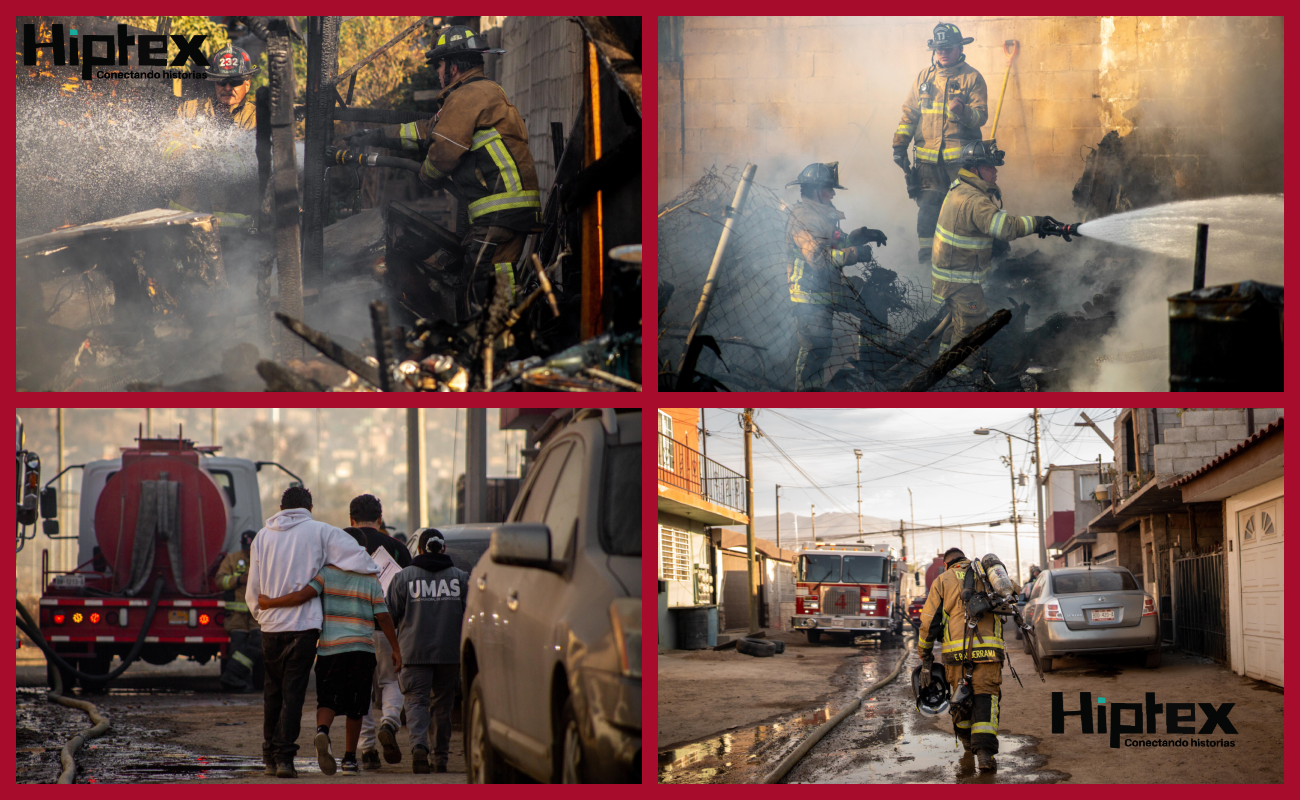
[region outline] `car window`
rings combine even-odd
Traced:
[[[225,491],[229,501],[233,507],[236,503],[235,491],[232,474],[228,471],[220,470],[210,470],[209,473],[218,485],[222,487]]]
[[[1043,592],[1046,584],[1041,575],[1036,580],[1032,588],[1032,592],[1030,596],[1030,600],[1036,600]]]
[[[1134,590],[1138,588],[1131,574],[1127,572],[1092,570],[1085,572],[1052,576],[1053,593],[1057,595],[1128,590]]]
[[[552,558],[563,558],[567,556],[579,515],[581,490],[583,485],[585,448],[579,442],[569,448],[567,457],[563,464],[543,520],[551,531]]]
[[[602,521],[599,537],[603,549],[611,555],[638,556],[642,555],[639,515],[635,512],[640,506],[641,478],[641,447],[637,444],[626,444],[608,448],[606,452],[606,462],[602,477]]]
[[[471,572],[480,558],[487,549],[490,543],[490,538],[461,539],[453,539],[447,542],[445,552],[451,558],[453,565],[467,572]]]
[[[529,486],[527,495],[519,505],[520,511],[514,521],[543,522],[547,504],[567,454],[572,445],[572,440],[547,450],[537,465],[532,468],[536,475]]]

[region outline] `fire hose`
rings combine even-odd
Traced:
[[[422,171],[422,163],[405,158],[363,153],[353,150],[342,149],[332,146],[327,149],[327,158],[331,164],[376,167],[392,167],[418,173]]]
[[[108,682],[123,673],[138,656],[154,617],[165,582],[161,578],[156,581],[144,625],[133,647],[119,668],[103,676],[88,675],[72,667],[52,649],[41,634],[38,626],[21,603],[16,601],[17,609],[21,617],[17,622],[18,627],[46,653],[46,657],[54,663],[53,676],[54,685],[46,694],[50,701],[86,712],[93,724],[90,728],[80,732],[65,744],[60,753],[61,770],[57,782],[61,784],[75,783],[76,766],[74,755],[86,741],[104,734],[110,727],[110,720],[102,715],[94,704],[65,696],[61,672],[66,671],[83,680]]]
[[[771,784],[780,782],[789,772],[822,738],[862,705],[869,695],[896,679],[911,652],[909,646],[915,642],[914,634],[904,646],[902,654],[891,673],[860,692],[852,701],[816,730],[792,752],[771,772],[764,777],[763,783]]]

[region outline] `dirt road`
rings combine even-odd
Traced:
[[[113,723],[109,733],[88,743],[78,758],[78,782],[115,783],[168,782],[191,780],[245,783],[291,783],[262,774],[261,752],[263,708],[261,694],[228,694],[221,692],[216,663],[201,666],[185,660],[161,668],[135,664],[106,694],[88,696]],[[18,666],[18,782],[51,782],[58,774],[58,749],[75,733],[89,726],[84,713],[47,702],[44,691],[44,663]],[[313,676],[304,707],[297,759],[298,783],[464,783],[465,773],[460,726],[453,731],[448,773],[413,775],[406,727],[396,736],[404,757],[401,763],[347,777],[340,772],[331,777],[321,774],[311,742],[315,724],[316,701]],[[331,734],[336,757],[343,756],[342,721],[337,721]]]

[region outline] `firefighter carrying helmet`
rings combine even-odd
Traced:
[[[797,178],[787,184],[786,188],[796,185],[804,185],[818,187],[828,187],[836,189],[846,189],[838,183],[838,162],[831,162],[827,163],[813,163],[804,168]]]
[[[209,77],[215,79],[249,77],[257,73],[261,68],[252,63],[248,53],[240,48],[229,44],[209,57],[209,66],[204,69]]]
[[[911,676],[912,686],[918,711],[928,716],[937,716],[948,710],[950,703],[950,688],[946,679],[945,669],[942,665],[931,662],[929,667],[930,673],[930,683],[923,689],[920,684],[920,677],[924,666],[915,666]]]
[[[973,141],[964,146],[960,154],[958,161],[962,167],[989,166],[1004,166],[1004,151],[997,149],[995,140],[983,140],[981,141]]]
[[[425,53],[427,63],[432,66],[442,59],[462,53],[503,54],[505,50],[498,48],[490,48],[486,39],[467,26],[449,26],[439,33],[435,46]]]
[[[936,25],[933,31],[933,38],[927,41],[927,47],[932,50],[945,49],[960,45],[970,44],[974,41],[973,37],[963,37],[959,28],[955,24],[941,22]]]

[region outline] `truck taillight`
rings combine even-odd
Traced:
[[[72,617],[73,623],[82,623],[84,618],[83,614],[79,612],[75,612]]]
[[[208,625],[211,620],[208,614],[201,614],[198,619],[199,625]]]
[[[1045,605],[1044,612],[1044,620],[1054,620],[1063,621],[1064,618],[1058,603],[1049,603]]]
[[[96,612],[92,612],[89,616],[89,622],[92,624],[98,624],[101,620],[100,614]]]
[[[1153,597],[1145,597],[1144,600],[1143,617],[1156,614],[1157,613]]]
[[[65,624],[66,618],[64,614],[60,613],[53,614],[53,620],[56,625],[61,625]]]

